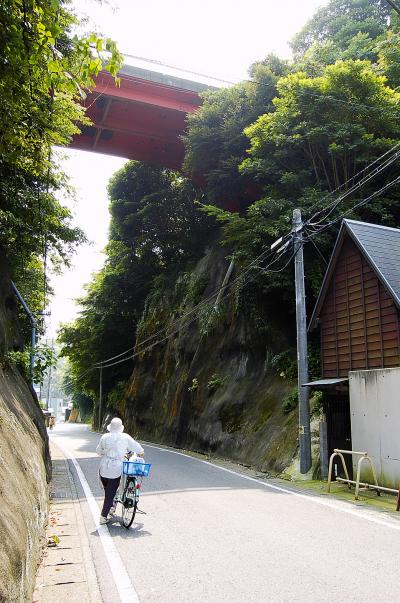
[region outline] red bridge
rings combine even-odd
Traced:
[[[122,83],[118,88],[109,74],[102,72],[97,80],[95,90],[86,98],[87,113],[94,125],[83,127],[81,134],[74,137],[71,146],[74,148],[139,160],[149,164],[175,169],[181,169],[184,153],[184,149],[181,137],[185,130],[186,115],[195,111],[202,102],[199,93],[212,87],[208,85],[132,66],[124,66],[119,74]]]

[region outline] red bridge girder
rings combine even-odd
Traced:
[[[118,88],[108,73],[102,72],[97,79],[95,89],[88,96],[84,103],[87,108],[87,114],[94,125],[82,127],[82,133],[74,137],[70,146],[74,148],[139,160],[149,164],[174,169],[181,170],[184,154],[184,149],[181,137],[185,132],[187,114],[195,111],[203,103],[198,93],[210,87],[203,84],[125,65],[119,74],[121,84]]]

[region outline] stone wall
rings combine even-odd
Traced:
[[[255,467],[269,473],[282,473],[291,462],[297,447],[297,409],[285,414],[282,405],[283,399],[293,389],[294,383],[278,374],[272,362],[274,356],[291,347],[291,319],[270,308],[267,299],[252,301],[252,314],[247,303],[238,308],[234,286],[221,302],[221,306],[214,317],[203,316],[160,345],[138,358],[124,398],[118,408],[112,409],[123,417],[129,431],[142,438],[223,457]],[[169,333],[177,329],[173,322],[182,311],[189,312],[199,303],[204,301],[222,283],[229,264],[228,253],[215,241],[192,272],[185,299],[174,299],[174,294],[158,295],[156,304],[147,311],[148,330],[142,336],[142,340],[164,325],[169,325]],[[179,283],[171,283],[171,289],[179,290]],[[204,284],[203,291],[197,284]]]
[[[41,410],[36,397],[18,371],[7,359],[7,351],[21,349],[21,342],[16,315],[16,306],[5,261],[0,259],[0,460],[0,602],[20,603],[31,602],[33,589],[48,510],[48,494],[47,481],[50,476],[50,459],[48,449],[48,439]]]

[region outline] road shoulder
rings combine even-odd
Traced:
[[[333,482],[329,494],[327,490],[327,482],[319,480],[290,480],[275,476],[268,475],[251,467],[236,463],[232,461],[185,449],[180,449],[147,441],[141,441],[145,445],[159,447],[168,451],[188,456],[242,476],[246,478],[254,479],[268,486],[288,491],[293,494],[308,496],[312,499],[335,503],[337,509],[359,511],[369,513],[383,519],[384,518],[396,525],[400,524],[400,512],[396,512],[396,496],[383,493],[378,497],[373,490],[360,489],[360,500],[354,500],[354,486],[350,491],[345,483]]]
[[[68,463],[63,453],[52,440],[50,446],[53,469],[53,478],[50,485],[50,503],[49,520],[46,532],[46,545],[41,563],[39,567],[33,599],[33,603],[62,603],[66,602],[70,603],[86,601],[93,602],[98,602],[103,600],[100,593],[80,503],[72,476],[69,469]]]

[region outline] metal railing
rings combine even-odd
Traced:
[[[376,490],[378,497],[381,491],[397,495],[397,506],[396,510],[399,511],[400,507],[400,488],[398,489],[389,488],[378,485],[377,477],[373,461],[367,452],[361,452],[338,449],[334,449],[334,451],[330,457],[328,475],[327,492],[330,492],[332,477],[333,461],[336,456],[341,459],[343,470],[346,477],[344,478],[336,476],[336,481],[347,483],[349,489],[351,489],[351,485],[355,484],[355,500],[358,500],[360,487],[373,490]],[[357,473],[356,480],[350,480],[344,458],[344,454],[361,456],[360,457],[357,464]],[[372,472],[374,483],[372,484],[360,482],[361,470],[361,466],[364,461],[368,461]]]

